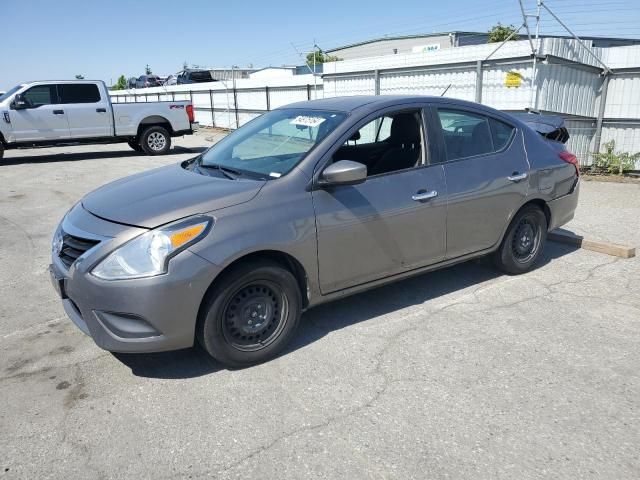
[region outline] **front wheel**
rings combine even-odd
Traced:
[[[198,327],[197,336],[199,343],[209,354],[220,362],[231,367],[244,367],[264,362],[276,356],[291,340],[299,323],[302,305],[300,288],[292,273],[278,264],[270,261],[261,261],[256,263],[241,265],[228,272],[209,293],[205,301]]]
[[[547,221],[544,213],[538,206],[532,205],[524,208],[518,212],[512,221],[500,246],[494,255],[494,260],[497,267],[509,274],[520,274],[529,271],[541,255],[547,237]]]
[[[140,137],[140,146],[145,153],[149,155],[161,155],[165,154],[169,151],[171,144],[171,138],[169,132],[164,128],[160,126],[151,126],[143,131]]]

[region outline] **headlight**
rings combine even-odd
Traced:
[[[213,224],[213,220],[208,217],[198,216],[147,232],[128,242],[114,251],[97,265],[91,272],[94,276],[106,280],[130,279],[148,277],[166,273],[169,259],[173,256],[202,239]]]

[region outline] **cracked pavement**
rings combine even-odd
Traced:
[[[0,381],[0,478],[195,478],[421,478],[481,479],[578,478],[631,479],[640,478],[640,263],[637,258],[625,260],[549,242],[538,270],[514,278],[499,274],[485,261],[473,261],[315,308],[305,314],[296,340],[284,355],[264,365],[242,370],[225,370],[196,349],[151,355],[116,355],[100,350],[67,319],[47,279],[50,233],[65,211],[86,192],[113,178],[193,156],[210,133],[177,140],[179,148],[169,157],[151,158],[132,154],[124,144],[8,152],[0,169]],[[640,246],[640,185],[583,182],[577,218],[565,228],[602,239]]]

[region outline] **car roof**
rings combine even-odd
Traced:
[[[370,110],[374,110],[390,106],[406,103],[445,103],[456,104],[462,106],[471,106],[489,111],[495,111],[483,105],[458,99],[436,96],[404,95],[362,95],[360,96],[348,96],[328,98],[298,102],[287,105],[279,108],[289,108],[319,110],[327,110],[349,112],[365,107]]]

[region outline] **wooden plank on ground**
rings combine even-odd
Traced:
[[[548,239],[557,242],[576,246],[585,249],[623,258],[630,258],[635,257],[635,247],[600,241],[590,240],[574,233],[562,230],[555,230],[548,234]]]

